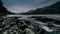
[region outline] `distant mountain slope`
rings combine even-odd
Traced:
[[[56,8],[60,9],[60,1],[51,6],[49,7]]]
[[[32,10],[31,12],[31,10],[28,12],[22,14],[60,14],[60,1],[58,2],[57,2],[54,4],[53,5],[42,8],[37,8],[36,10]]]
[[[1,0],[0,0],[0,16],[10,14],[14,14],[10,12],[3,6],[3,4]]]

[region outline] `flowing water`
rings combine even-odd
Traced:
[[[1,21],[2,25],[1,23],[0,28],[1,34],[9,34],[7,33],[12,34],[60,34],[60,25],[59,24],[55,24],[55,21],[59,21],[60,23],[60,16],[58,15],[8,15],[6,16],[5,16],[1,18],[2,22]],[[46,20],[44,19],[48,18],[48,20]],[[50,21],[49,22],[50,19],[54,19]],[[37,20],[38,18],[39,20],[40,21]],[[43,20],[41,20],[42,18]],[[33,18],[32,19],[32,17],[33,17]]]

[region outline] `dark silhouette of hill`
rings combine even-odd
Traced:
[[[35,10],[31,10],[25,13],[22,14],[60,14],[60,1],[59,1],[54,4],[50,6],[47,6],[43,8],[38,8]]]
[[[2,1],[0,0],[0,16],[5,15],[12,14],[14,13],[9,12],[3,5]]]

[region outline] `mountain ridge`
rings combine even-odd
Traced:
[[[14,14],[10,12],[7,10],[8,9],[4,7],[2,1],[3,0],[0,0],[0,16],[11,14]]]
[[[31,12],[31,10],[25,13],[22,14],[60,14],[60,1],[57,2],[53,4],[53,5],[42,8],[37,8],[36,10],[32,10]]]

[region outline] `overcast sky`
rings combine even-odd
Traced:
[[[4,4],[5,7],[10,11],[15,13],[19,13],[28,11],[32,9],[40,8],[51,5],[59,1],[60,0],[2,0]]]

